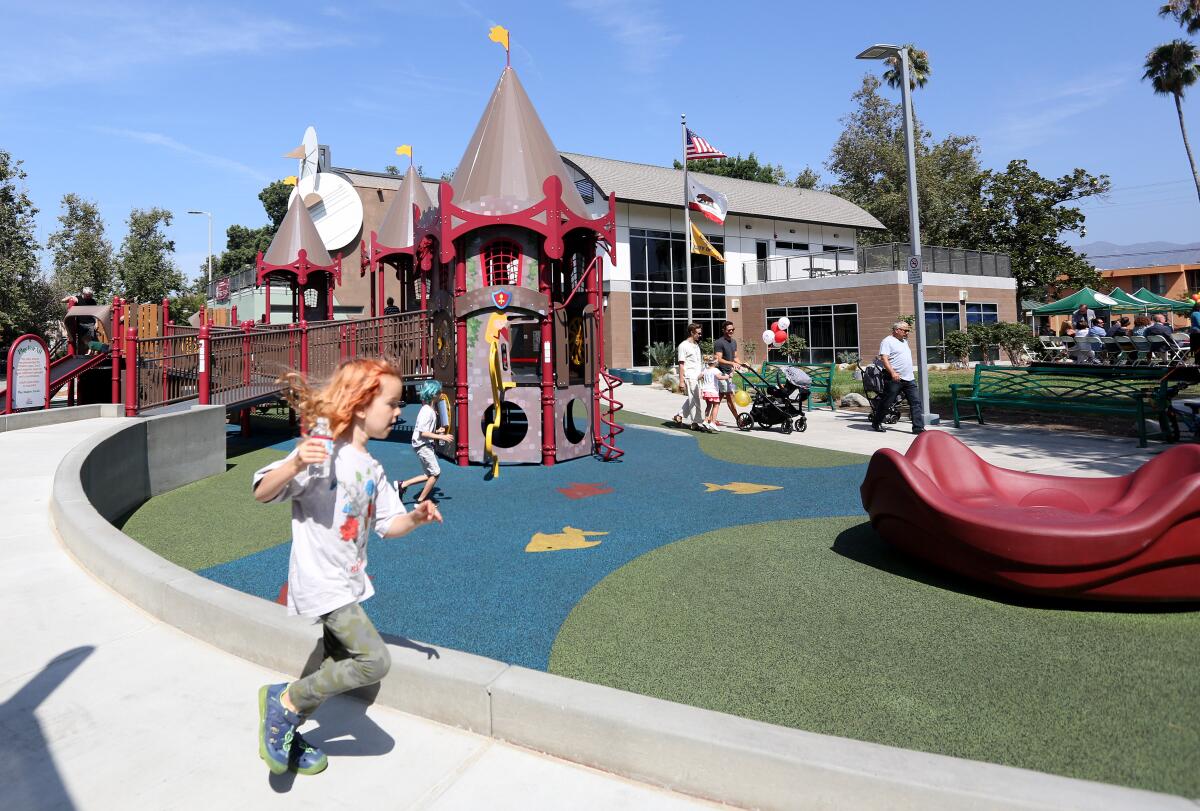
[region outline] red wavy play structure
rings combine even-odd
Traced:
[[[876,531],[889,543],[911,555],[964,576],[1021,591],[1085,599],[1131,601],[1200,601],[1200,445],[1178,445],[1157,456],[1132,474],[1120,477],[1078,478],[1024,473],[990,465],[957,439],[944,432],[929,431],[919,436],[905,455],[886,448],[874,453],[861,489],[862,502]]]

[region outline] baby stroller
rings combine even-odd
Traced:
[[[788,434],[795,430],[803,433],[807,427],[807,418],[801,405],[809,398],[811,380],[802,370],[792,367],[781,367],[783,373],[775,372],[773,382],[766,379],[763,375],[749,367],[737,370],[752,397],[750,410],[738,414],[738,428],[745,431],[757,424],[764,427],[779,426],[781,433]]]
[[[874,414],[878,408],[879,404],[878,400],[884,395],[888,378],[886,371],[883,367],[876,364],[870,364],[864,368],[861,364],[857,367],[861,377],[865,396],[871,407],[871,413]],[[886,414],[882,415],[881,423],[894,424],[900,419],[901,413],[900,403],[903,398],[897,397],[892,403]]]

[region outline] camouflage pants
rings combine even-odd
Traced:
[[[358,603],[352,603],[321,617],[324,631],[324,659],[318,671],[288,685],[287,694],[301,715],[309,715],[327,699],[336,695],[381,681],[391,667],[390,653],[375,627]]]

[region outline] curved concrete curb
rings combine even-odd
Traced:
[[[1196,811],[1197,804],[1182,798],[795,730],[576,681],[449,649],[439,649],[433,658],[420,648],[392,644],[392,670],[381,685],[377,700],[391,707],[649,783],[735,805],[774,809],[819,808],[1176,809]],[[321,645],[319,626],[288,615],[282,607],[209,581],[150,552],[110,524],[153,495],[224,469],[224,414],[217,406],[130,422],[101,433],[69,452],[56,473],[51,501],[52,519],[64,543],[97,577],[159,619],[231,653],[285,673],[298,674]],[[182,453],[180,443],[193,445],[193,453]],[[219,446],[220,465],[212,462]]]

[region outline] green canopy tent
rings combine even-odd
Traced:
[[[1106,295],[1120,302],[1120,307],[1114,308],[1114,312],[1126,313],[1131,312],[1143,313],[1164,312],[1168,309],[1163,304],[1153,303],[1134,296],[1120,288],[1115,288]]]
[[[1170,310],[1175,313],[1190,313],[1192,309],[1192,302],[1188,301],[1179,301],[1166,298],[1153,293],[1143,287],[1134,293],[1133,296],[1140,300],[1148,302],[1159,307],[1158,311]]]
[[[1033,315],[1038,316],[1064,315],[1074,312],[1082,304],[1086,304],[1088,308],[1094,311],[1103,310],[1111,311],[1121,306],[1117,300],[1090,288],[1086,287],[1079,291],[1061,300],[1043,305],[1033,310]]]

